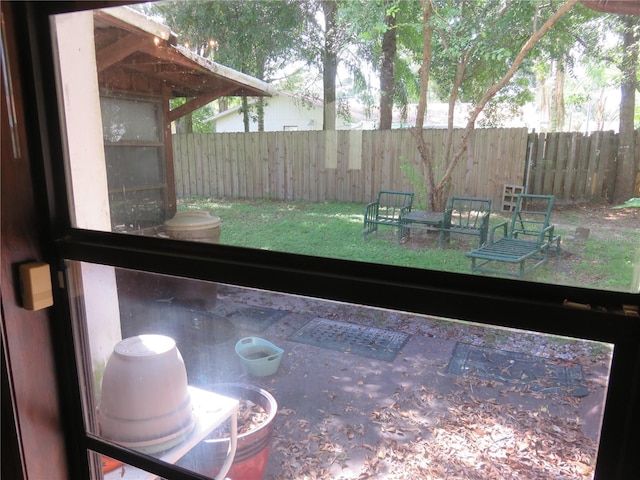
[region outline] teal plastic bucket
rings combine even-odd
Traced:
[[[241,339],[236,343],[235,350],[240,359],[243,366],[250,375],[257,377],[263,377],[275,374],[279,367],[284,350],[276,346],[267,340],[257,337],[246,337]]]

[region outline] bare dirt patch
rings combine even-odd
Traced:
[[[576,229],[588,229],[588,235],[601,239],[617,238],[621,232],[631,232],[635,230],[640,233],[640,208],[615,208],[609,204],[595,203],[553,206],[552,221],[561,228],[569,230],[573,229],[572,235],[584,238],[585,232],[576,231]]]
[[[629,253],[633,255],[634,250],[637,258],[640,242],[640,208],[614,208],[610,204],[591,204],[556,206],[552,214],[552,221],[556,226],[557,231],[562,232],[562,254],[559,260],[555,265],[557,272],[561,275],[559,283],[607,289],[610,278],[605,274],[599,272],[597,266],[606,266],[607,260],[586,252],[586,248],[589,240],[614,243],[621,242],[628,242]],[[580,264],[591,263],[594,268],[575,268]],[[614,289],[626,289],[627,286],[617,284]]]

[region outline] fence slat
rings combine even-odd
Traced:
[[[545,150],[545,158],[541,166],[543,170],[543,182],[539,191],[545,192],[548,188],[553,188],[554,174],[553,164],[557,154],[559,133],[551,133],[547,135],[547,144]]]
[[[233,197],[232,178],[232,159],[230,150],[232,141],[233,133],[224,134],[222,138],[223,144],[223,168],[224,190],[224,197]]]
[[[202,146],[199,141],[200,134],[192,134],[193,146],[193,179],[195,186],[195,190],[198,192],[204,192],[204,178],[202,153]]]
[[[602,132],[594,132],[591,141],[591,147],[587,153],[588,157],[586,187],[586,191],[585,198],[592,199],[596,198],[596,191],[598,191],[597,184],[599,179],[598,174],[598,162],[602,139]]]
[[[612,199],[614,195],[615,191],[616,156],[618,142],[617,136],[613,136],[613,132],[605,132],[605,137],[603,140],[603,154],[607,153],[603,178],[604,196],[605,194],[606,199]]]
[[[577,158],[579,150],[579,141],[581,134],[575,132],[570,135],[569,149],[568,152],[566,168],[566,175],[565,184],[561,198],[565,200],[570,200],[574,199],[574,187],[576,179],[576,172]]]
[[[188,154],[188,158],[189,184],[189,190],[193,196],[197,192],[197,182],[196,159],[196,155],[194,141],[194,135],[189,133],[187,147]]]
[[[183,177],[181,170],[182,166],[183,156],[181,150],[181,146],[182,136],[174,136],[172,144],[174,168],[174,178],[175,190],[177,198],[183,198],[185,197],[183,185],[182,181]]]
[[[546,151],[548,136],[545,132],[538,135],[536,152],[537,152],[534,162],[535,167],[534,172],[534,185],[535,191],[544,191],[542,182],[545,163],[544,159]]]
[[[573,199],[581,199],[586,198],[585,191],[586,193],[587,171],[591,136],[579,136],[578,148],[576,158],[576,178]]]
[[[207,157],[208,164],[209,168],[209,188],[211,192],[211,197],[220,197],[220,194],[218,190],[218,160],[215,156],[216,152],[215,137],[212,135],[205,135],[204,138],[206,139],[208,156]]]
[[[374,165],[374,157],[372,153],[372,142],[371,140],[372,132],[367,131],[362,133],[362,161],[361,168],[364,173],[363,184],[363,196],[365,200],[365,203],[371,201],[374,197],[374,182],[373,173],[375,168]]]
[[[363,187],[362,182],[362,130],[346,131],[346,136],[348,143],[347,166],[350,201],[355,202],[362,201],[362,191]]]
[[[562,194],[564,186],[564,182],[566,175],[566,167],[569,148],[569,143],[570,139],[569,135],[564,135],[559,138],[558,143],[557,155],[552,168],[554,168],[554,181],[552,194],[558,199],[562,198]]]

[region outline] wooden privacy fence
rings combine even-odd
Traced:
[[[528,156],[530,167],[528,174],[528,192],[538,194],[554,194],[557,200],[573,201],[611,199],[615,188],[615,173],[618,144],[618,135],[611,131],[605,132],[595,132],[589,135],[574,132],[570,133],[550,133],[530,134],[530,149]]]
[[[270,198],[284,200],[370,202],[380,189],[401,190],[420,192],[424,183],[420,174],[422,167],[415,140],[409,130],[389,130],[385,131],[314,131],[202,134],[177,134],[173,136],[174,172],[177,198],[194,196],[244,198]],[[503,184],[524,184],[524,160],[527,149],[527,129],[476,129],[467,154],[456,168],[451,183],[451,194],[487,197],[499,202]],[[438,163],[443,155],[447,131],[438,129],[424,131],[424,137],[436,164],[436,175],[443,170]],[[454,133],[454,144],[458,142],[462,131],[457,129]]]
[[[424,191],[422,168],[415,140],[409,130],[390,130],[386,131],[312,131],[200,134],[177,134],[173,136],[174,171],[177,198],[192,197],[269,198],[283,200],[370,202],[380,189],[412,191],[419,195]],[[450,194],[490,198],[497,207],[502,203],[503,185],[526,185],[527,193],[554,194],[559,201],[575,201],[609,199],[613,195],[618,136],[612,132],[596,132],[590,135],[578,133],[527,133],[526,129],[499,129],[476,129],[470,139],[469,149],[456,168],[452,177]],[[424,130],[423,134],[436,165],[436,177],[439,178],[443,169],[439,164],[445,146],[447,131],[443,129]],[[462,131],[454,130],[454,145],[459,141]],[[636,131],[636,146],[640,135]]]

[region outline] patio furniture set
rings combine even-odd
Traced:
[[[451,197],[444,212],[436,212],[412,209],[414,197],[414,193],[382,190],[378,194],[376,200],[366,205],[364,215],[364,225],[363,238],[377,231],[379,226],[389,226],[397,228],[397,242],[402,243],[409,239],[412,229],[419,228],[439,232],[439,248],[444,248],[453,234],[478,236],[478,247],[464,254],[471,259],[471,273],[507,274],[518,277],[522,277],[548,261],[551,253],[559,254],[561,237],[554,233],[554,225],[549,223],[554,200],[554,195],[519,194],[510,221],[505,221],[490,227],[491,199],[457,196]]]

